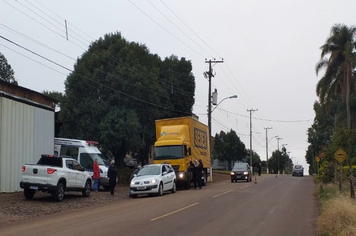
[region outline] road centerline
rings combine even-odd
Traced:
[[[174,211],[163,215],[152,219],[150,220],[151,222],[168,216],[179,212],[194,206],[200,203],[198,202],[195,203],[190,205],[176,210]]]
[[[215,198],[221,196],[233,191],[234,190],[228,190],[228,191],[218,194],[212,197]]]

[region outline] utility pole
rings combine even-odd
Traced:
[[[209,63],[209,71],[205,72],[204,74],[208,79],[209,84],[208,99],[208,123],[209,133],[208,137],[209,147],[210,150],[209,151],[211,162],[213,161],[212,157],[211,138],[211,115],[212,109],[211,95],[211,78],[214,77],[212,69],[212,63],[223,63],[223,60],[219,61],[215,60],[205,60],[205,63]]]
[[[259,110],[257,109],[251,109],[246,111],[250,112],[250,165],[252,169],[252,153],[253,155],[252,146],[252,112],[257,111]]]
[[[269,173],[268,164],[268,129],[272,129],[272,127],[267,127],[263,129],[267,130],[266,131],[266,158],[267,164],[266,162],[267,166],[267,175]]]
[[[278,161],[277,170],[276,177],[277,179],[277,175],[279,171],[279,158],[280,154],[279,145],[279,140],[283,139],[284,138],[277,137],[276,140],[277,138],[278,150]]]

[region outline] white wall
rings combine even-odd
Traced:
[[[41,154],[53,154],[54,148],[54,111],[49,108],[46,109],[38,104],[29,102],[30,101],[22,102],[20,98],[15,98],[0,96],[0,192],[13,192],[22,190],[19,186],[21,175],[21,168],[24,163],[36,163],[40,157]]]

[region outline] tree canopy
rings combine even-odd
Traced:
[[[18,85],[18,83],[14,76],[14,72],[10,64],[8,64],[7,60],[3,54],[1,52],[0,55],[0,80],[1,80],[14,84]]]
[[[214,158],[221,160],[225,160],[228,161],[229,165],[229,169],[231,168],[231,164],[237,161],[242,161],[246,156],[246,151],[244,143],[243,143],[237,135],[235,131],[231,129],[230,132],[224,133],[226,132],[222,131],[220,133],[215,135],[214,144],[214,148],[213,152]]]
[[[162,61],[158,55],[151,54],[146,46],[128,41],[122,37],[119,32],[106,35],[93,43],[77,62],[74,67],[74,71],[68,77],[65,83],[65,98],[61,105],[60,121],[64,124],[60,131],[60,137],[96,140],[100,142],[104,148],[112,151],[116,159],[122,159],[126,153],[132,151],[138,153],[142,161],[145,157],[149,147],[155,141],[155,120],[163,118],[192,115],[192,108],[194,103],[195,81],[192,71],[191,62],[173,55],[166,58]]]

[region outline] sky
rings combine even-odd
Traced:
[[[144,44],[152,54],[157,54],[163,59],[172,55],[191,61],[196,84],[194,111],[200,121],[208,125],[207,111],[209,94],[208,81],[203,75],[209,68],[208,60],[224,62],[213,64],[212,91],[217,90],[217,103],[221,102],[212,113],[212,134],[234,130],[248,149],[251,148],[260,155],[261,160],[265,160],[271,156],[273,151],[284,146],[295,164],[301,164],[308,170],[305,155],[308,145],[307,129],[312,125],[315,116],[313,105],[318,99],[315,92],[317,82],[322,74],[316,75],[315,66],[320,59],[321,47],[325,42],[333,25],[340,23],[350,26],[355,24],[356,1],[348,0],[215,0],[107,0],[100,1],[86,0],[16,0],[1,0],[0,5],[0,52],[4,55],[14,71],[19,85],[38,92],[47,91],[65,92],[64,82],[76,63],[76,59],[81,57],[92,43],[106,34],[118,32],[128,41]],[[233,94],[239,97],[229,99]]]

